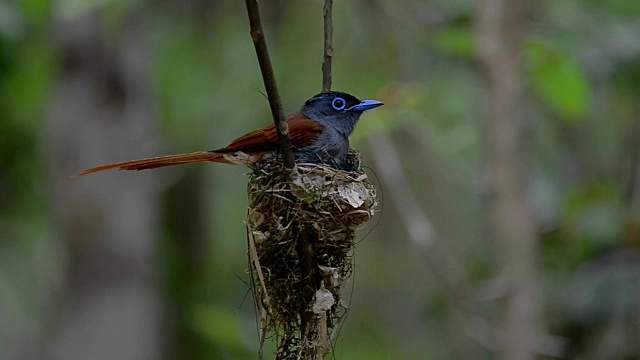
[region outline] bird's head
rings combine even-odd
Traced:
[[[307,100],[300,111],[300,113],[313,120],[317,121],[325,126],[330,126],[345,136],[350,136],[354,129],[355,125],[364,111],[374,109],[384,104],[375,100],[360,100],[354,96],[343,92],[332,91],[321,93]]]

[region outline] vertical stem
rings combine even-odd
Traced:
[[[287,124],[285,119],[267,46],[261,21],[257,0],[245,0],[251,29],[250,33],[256,52],[274,120],[278,134],[279,143],[285,167],[292,169],[295,165],[295,161]],[[310,304],[315,293],[315,261],[313,251],[313,235],[309,229],[302,229],[297,243],[303,282],[302,296],[305,304]],[[325,62],[323,66],[323,87],[330,88],[331,78],[331,1],[327,1],[325,5],[325,25],[329,23],[329,31],[325,26]],[[300,311],[301,338],[300,349],[305,351],[302,358],[307,359],[316,358],[317,350],[315,346],[308,349],[305,345],[305,339],[314,331],[313,314],[305,307]]]
[[[47,329],[41,354],[36,345],[17,358],[37,357],[71,360],[100,359],[133,359],[138,358],[161,359],[167,354],[166,331],[170,329],[164,320],[165,300],[155,259],[161,234],[160,194],[161,184],[152,173],[127,179],[109,174],[100,179],[86,179],[70,186],[67,174],[89,163],[103,162],[140,149],[140,142],[156,138],[159,117],[148,77],[150,59],[147,17],[144,12],[128,7],[122,19],[120,33],[107,42],[104,36],[104,11],[80,11],[64,16],[58,12],[52,16],[53,43],[61,64],[42,125],[47,169],[47,188],[50,192],[55,235],[59,246],[62,275],[48,291],[53,292],[47,303]],[[116,147],[111,140],[119,139]]]
[[[333,0],[325,0],[324,5],[324,56],[322,65],[323,81],[322,92],[328,92],[331,90],[332,80],[332,58],[333,54],[332,37],[333,33],[332,16],[332,10]]]
[[[261,71],[273,118],[278,135],[279,145],[285,167],[290,169],[294,168],[295,164],[292,145],[290,140],[288,126],[279,94],[273,69],[269,54],[263,29],[257,0],[245,0],[250,24],[250,33],[256,52]]]
[[[302,343],[302,347],[304,347],[305,340],[312,336],[317,329],[317,322],[314,321],[314,314],[309,311],[308,305],[312,304],[315,293],[318,287],[316,283],[315,260],[313,245],[315,239],[311,230],[303,226],[300,232],[297,249],[301,267],[300,269],[302,282],[301,287],[301,295],[303,302],[306,306],[300,311],[300,328]],[[317,351],[314,346],[312,353],[315,355]]]
[[[535,359],[536,344],[540,338],[541,305],[539,259],[539,249],[532,212],[528,197],[532,167],[530,146],[527,138],[529,125],[525,97],[525,83],[521,52],[526,20],[524,14],[525,0],[481,0],[478,5],[476,16],[477,25],[478,57],[485,87],[483,134],[488,175],[489,214],[491,229],[494,240],[498,276],[506,281],[509,288],[502,302],[502,325],[505,336],[502,359]]]

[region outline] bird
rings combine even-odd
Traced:
[[[298,112],[288,117],[287,121],[295,159],[297,163],[323,164],[336,169],[344,170],[347,164],[347,156],[349,152],[349,137],[353,132],[358,121],[364,112],[382,106],[384,103],[374,100],[360,100],[347,92],[331,91],[318,94],[307,100]],[[77,177],[111,169],[139,171],[183,164],[207,162],[222,163],[253,167],[277,153],[279,146],[276,128],[274,124],[248,133],[234,140],[227,146],[216,150],[187,153],[134,160],[109,164],[87,169],[71,177]]]

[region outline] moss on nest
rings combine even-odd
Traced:
[[[269,336],[274,336],[277,348],[276,359],[319,359],[328,352],[341,320],[347,311],[347,305],[340,292],[353,270],[352,252],[354,243],[355,231],[373,217],[377,204],[375,188],[370,184],[365,173],[361,170],[359,153],[351,150],[348,162],[350,171],[337,170],[323,165],[311,164],[298,164],[295,171],[285,170],[276,159],[264,162],[253,170],[248,186],[249,206],[247,220],[250,269],[253,290],[261,322],[262,341]]]

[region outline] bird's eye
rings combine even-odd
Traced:
[[[332,102],[332,106],[336,111],[340,111],[345,109],[346,105],[346,103],[344,100],[344,99],[337,97],[339,98],[335,98]]]

